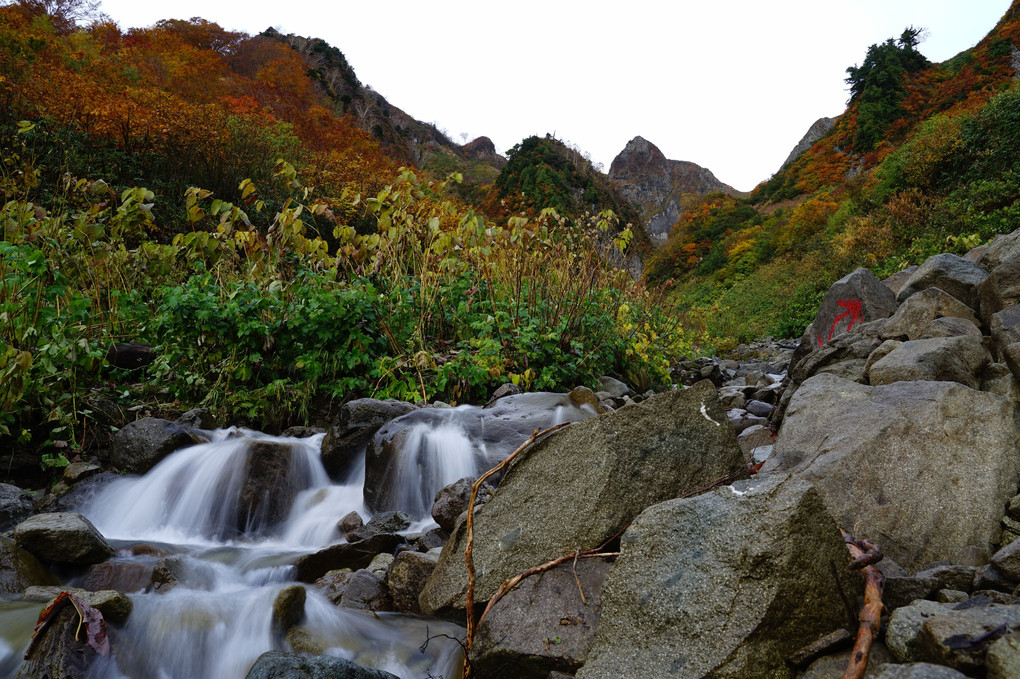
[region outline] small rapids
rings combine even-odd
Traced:
[[[123,627],[110,627],[112,655],[95,663],[88,674],[95,679],[243,679],[256,659],[267,650],[295,650],[273,624],[273,604],[280,590],[294,583],[294,559],[342,540],[336,522],[352,511],[370,519],[363,496],[364,462],[363,458],[342,485],[331,483],[320,461],[321,435],[303,439],[272,437],[254,431],[231,429],[214,432],[211,441],[174,452],[142,477],[125,477],[106,484],[78,510],[92,521],[118,552],[104,567],[119,572],[150,572],[157,560],[171,555],[177,562],[178,585],[164,593],[149,592],[148,579],[130,594],[134,608]],[[400,614],[376,613],[337,607],[313,585],[308,585],[301,633],[309,648],[410,679],[460,676],[461,646],[451,639],[462,635],[462,629],[450,623]],[[462,477],[478,473],[478,454],[454,428],[444,434],[422,431],[415,433],[416,457],[424,451],[434,460],[411,463],[418,481],[396,491],[430,503],[438,487]],[[15,601],[0,604],[0,677],[15,677],[41,604]],[[246,488],[246,472],[257,444],[289,448],[288,488]],[[273,516],[270,498],[280,496],[289,503],[280,516]],[[411,530],[435,526],[425,511]],[[239,500],[247,493],[255,498],[256,512]],[[69,586],[81,586],[84,575],[67,580]]]

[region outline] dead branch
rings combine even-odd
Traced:
[[[467,509],[465,558],[468,574],[468,582],[466,596],[466,628],[465,653],[465,666],[464,679],[468,679],[471,675],[468,657],[470,653],[474,635],[477,625],[474,616],[474,592],[476,579],[473,558],[473,521],[474,509],[480,487],[484,481],[504,469],[520,454],[538,439],[562,428],[569,423],[562,423],[542,431],[535,430],[532,435],[505,459],[479,477],[472,486]]]
[[[860,612],[857,638],[843,679],[862,679],[867,667],[872,642],[879,632],[881,623],[881,617],[884,607],[881,599],[885,576],[873,564],[882,558],[881,549],[866,540],[857,540],[841,529],[841,533],[853,559],[854,567],[861,569],[866,578],[864,604]]]

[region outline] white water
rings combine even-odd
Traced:
[[[369,519],[363,498],[364,463],[343,485],[331,484],[320,462],[321,435],[305,439],[273,438],[256,432],[232,430],[216,431],[212,441],[175,452],[142,477],[124,477],[105,486],[80,510],[119,550],[111,565],[152,567],[161,556],[132,554],[133,545],[148,544],[164,554],[178,555],[181,560],[181,583],[167,593],[131,592],[134,609],[124,626],[111,632],[112,658],[94,666],[89,675],[98,679],[243,679],[256,658],[267,650],[291,650],[289,643],[272,626],[272,605],[280,590],[292,584],[294,558],[341,540],[336,522],[352,510]],[[431,634],[463,634],[454,624],[396,614],[377,614],[336,607],[311,585],[307,585],[304,628],[326,654],[342,657],[410,679],[459,676],[460,647],[445,638],[432,639],[424,653],[419,650]],[[254,440],[291,446],[291,476],[300,486],[289,513],[281,523],[241,518],[237,508],[249,447]],[[0,612],[0,650],[0,676],[14,676],[38,607],[19,608]],[[478,473],[457,460],[461,455],[473,458],[474,452],[459,446],[448,450],[438,443],[430,449],[450,469]],[[411,529],[434,526],[430,518],[423,517]],[[434,476],[437,483],[449,477],[449,471]]]

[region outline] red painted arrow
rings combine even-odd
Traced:
[[[849,316],[851,320],[847,328],[847,333],[851,330],[861,313],[862,304],[861,300],[850,299],[846,300],[838,300],[837,305],[847,310],[835,317],[831,329],[826,341],[831,340],[837,325],[840,321]],[[817,338],[819,347],[823,347],[823,342],[820,334]]]

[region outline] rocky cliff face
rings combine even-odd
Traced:
[[[736,189],[718,180],[711,171],[694,163],[667,159],[657,146],[638,136],[631,140],[612,162],[609,177],[627,199],[637,206],[649,234],[654,241],[663,241],[692,198],[714,192],[721,191],[734,195],[742,195]]]
[[[813,123],[803,137],[793,149],[783,164],[784,167],[792,162],[803,153],[809,149],[814,143],[823,137],[831,130],[835,123],[835,118],[823,117]]]

